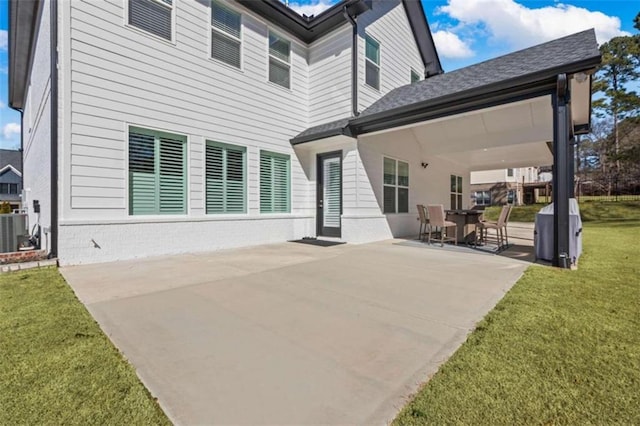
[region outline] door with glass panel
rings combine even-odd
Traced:
[[[317,236],[341,237],[342,192],[342,151],[320,154],[317,158]]]

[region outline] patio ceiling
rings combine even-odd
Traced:
[[[553,157],[548,144],[553,138],[553,119],[551,97],[549,95],[454,115],[392,129],[376,132],[360,136],[364,144],[370,136],[382,136],[391,140],[412,140],[420,145],[422,153],[426,156],[439,156],[464,165],[473,170],[484,170],[500,168],[548,165],[553,163]]]

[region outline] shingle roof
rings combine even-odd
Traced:
[[[361,113],[360,118],[412,104],[436,99],[443,96],[462,92],[476,88],[515,79],[529,75],[556,68],[600,55],[594,30],[588,30],[525,49],[448,73],[440,74],[419,82],[394,89]]]
[[[0,170],[4,168],[8,165],[13,166],[18,171],[22,172],[21,163],[22,165],[21,156],[21,151],[0,149]]]
[[[307,142],[325,137],[328,128],[337,133],[340,127],[344,130],[342,134],[356,133],[361,123],[394,118],[394,114],[424,107],[450,106],[454,103],[462,101],[472,93],[485,92],[490,96],[501,88],[509,88],[526,81],[534,81],[551,77],[563,72],[575,72],[593,67],[601,61],[594,30],[587,30],[451,72],[434,76],[419,82],[394,89],[363,111],[357,118],[345,119],[307,129],[291,140],[293,144]]]
[[[310,137],[312,141],[314,139],[328,137],[338,135],[345,134],[345,129],[348,125],[352,117],[345,118],[326,123],[309,128],[297,135],[295,138],[300,143],[305,141]]]

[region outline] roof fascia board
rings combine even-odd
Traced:
[[[414,0],[402,0],[403,5],[422,59],[425,67],[425,77],[429,77],[435,75],[444,73],[439,57],[425,13],[420,1]]]
[[[395,127],[396,125],[387,126],[387,123],[410,120],[412,116],[419,117],[431,111],[435,112],[439,111],[443,112],[450,111],[444,115],[452,115],[460,112],[456,111],[458,105],[473,104],[475,99],[487,100],[487,96],[491,98],[486,102],[497,101],[504,97],[508,99],[522,94],[539,92],[546,90],[550,84],[555,85],[557,74],[562,73],[570,74],[591,69],[600,62],[600,56],[550,69],[536,73],[503,81],[490,85],[483,86],[433,99],[354,119],[349,124],[355,134],[366,133],[365,128],[378,127],[382,125],[389,127]],[[418,118],[417,121],[423,120],[425,118]]]
[[[351,124],[352,132],[358,135],[380,131],[459,114],[475,111],[552,94],[555,87],[555,83],[548,82],[544,85],[536,85],[531,87],[525,88],[517,92],[506,92],[494,94],[487,100],[487,95],[481,94],[471,97],[463,102],[459,102],[448,105],[439,104],[429,108],[424,108],[419,111],[402,114],[399,113],[393,116],[364,124]]]
[[[1,169],[0,170],[0,174],[2,174],[6,172],[7,170],[11,170],[12,171],[20,177],[22,176],[22,173],[16,169],[16,168],[9,164],[7,165]]]
[[[322,139],[335,136],[346,136],[353,137],[353,136],[348,126],[340,128],[333,129],[322,132],[316,133],[312,135],[293,138],[290,141],[291,145],[297,145]]]
[[[370,0],[342,0],[323,12],[316,16],[308,17],[300,15],[278,0],[235,0],[240,4],[280,27],[285,28],[305,43],[310,43],[314,41],[338,27],[347,22],[343,14],[344,7],[347,7],[352,15],[357,15],[369,9],[370,7]]]
[[[38,0],[29,1],[9,0],[9,32],[8,36],[9,58],[9,106],[14,109],[23,110],[27,93],[27,83],[30,79],[36,44],[40,26],[40,21],[44,6],[44,1]]]

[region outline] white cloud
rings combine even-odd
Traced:
[[[440,30],[433,32],[433,38],[439,55],[446,58],[453,58],[457,59],[462,58],[468,58],[474,56],[474,53],[467,42],[463,41],[460,37],[451,31],[443,30]]]
[[[439,12],[444,13],[461,22],[461,28],[469,29],[470,27],[483,28],[489,33],[491,41],[508,44],[513,48],[523,48],[591,28],[595,28],[597,38],[599,43],[603,43],[616,36],[629,34],[621,30],[621,23],[618,17],[605,15],[604,13],[561,3],[540,8],[528,8],[518,3],[514,0],[448,0],[448,4],[439,8]]]
[[[3,128],[3,133],[4,137],[6,140],[10,140],[15,135],[19,135],[20,133],[20,124],[18,123],[7,123]]]
[[[0,101],[0,109],[4,109],[6,106],[6,104],[4,102]]]
[[[8,46],[8,31],[6,30],[0,30],[0,50],[7,50]]]
[[[318,15],[335,4],[337,0],[313,0],[306,4],[302,4],[298,2],[281,0],[286,4],[288,3],[288,7],[292,9],[296,12],[301,15],[305,15],[309,16],[314,15]]]

